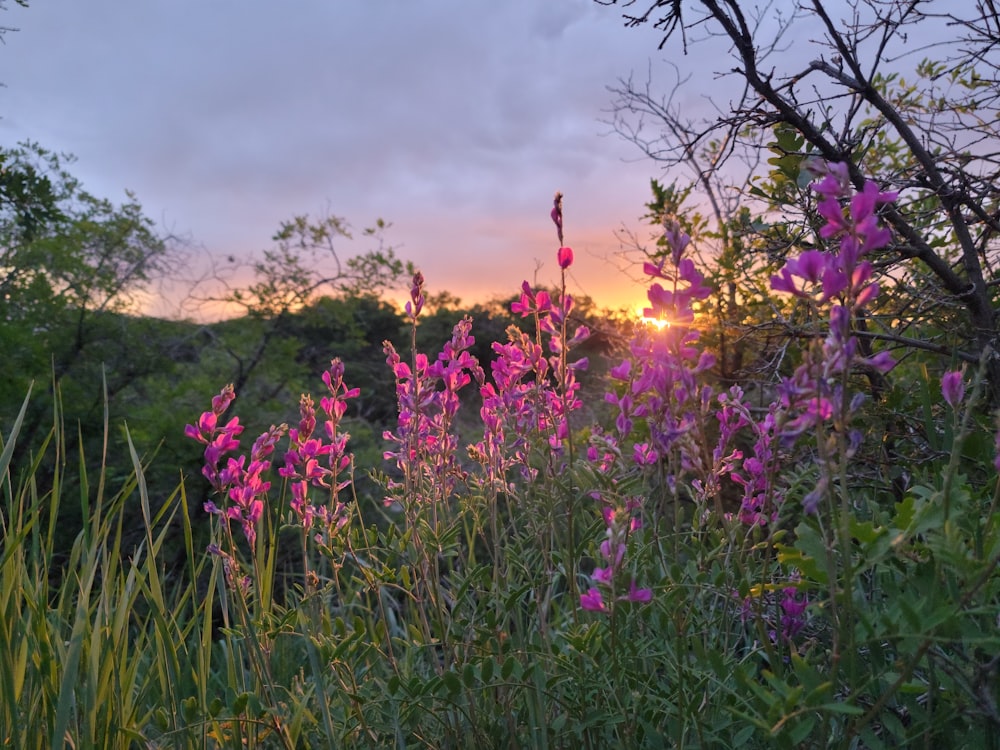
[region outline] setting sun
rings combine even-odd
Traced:
[[[644,304],[640,304],[635,308],[636,316],[643,324],[654,327],[661,330],[666,327],[669,327],[670,321],[664,318],[648,317],[643,313],[648,307]]]

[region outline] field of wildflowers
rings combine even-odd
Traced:
[[[204,446],[204,478],[187,478],[170,498],[149,497],[135,451],[133,476],[112,492],[104,474],[82,483],[87,525],[66,561],[50,549],[60,487],[42,488],[8,466],[19,424],[10,428],[0,460],[4,483],[0,569],[0,747],[797,748],[1000,747],[1000,544],[997,433],[982,400],[982,373],[953,370],[923,381],[919,398],[899,408],[924,415],[932,451],[908,459],[906,487],[896,488],[868,461],[881,434],[862,380],[893,372],[891,353],[862,351],[854,330],[857,315],[880,295],[870,256],[891,241],[877,211],[897,198],[870,182],[855,193],[841,165],[830,164],[816,178],[820,245],[788,260],[770,285],[804,304],[810,328],[784,373],[765,393],[717,385],[698,330],[697,303],[713,293],[689,252],[691,239],[668,219],[661,254],[643,267],[651,279],[645,316],[670,322],[663,327],[638,325],[622,360],[611,368],[603,409],[584,409],[578,374],[589,365],[573,351],[591,332],[575,323],[564,277],[575,258],[564,242],[561,195],[552,206],[563,284],[551,293],[525,282],[513,312],[533,321],[532,335],[512,327],[487,364],[473,358],[471,320],[461,320],[437,356],[416,349],[416,331],[425,301],[423,275],[415,274],[406,311],[415,332],[410,352],[384,347],[396,384],[399,421],[385,436],[385,467],[356,466],[342,419],[359,391],[337,358],[322,375],[323,396],[302,395],[297,422],[271,427],[244,449],[238,394],[224,386],[185,433]],[[120,509],[126,501],[142,504],[146,540],[131,556],[122,555]],[[167,534],[181,528],[187,567],[168,576],[158,556]],[[352,489],[356,472],[370,472],[385,490],[382,504],[361,504]],[[196,519],[189,515],[185,485],[208,481],[215,493]],[[276,561],[291,548],[302,557],[294,581],[278,575]],[[209,553],[195,547],[191,528],[200,522],[214,525]],[[593,412],[609,414],[605,424],[586,423]],[[60,433],[43,450],[60,453]]]

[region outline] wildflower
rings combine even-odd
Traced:
[[[626,600],[635,603],[647,603],[651,601],[652,597],[652,593],[651,589],[645,588],[638,588],[634,580],[630,584],[629,592],[625,597]]]
[[[347,387],[343,381],[344,365],[340,359],[334,359],[321,377],[330,394],[320,399],[320,407],[327,417],[323,424],[323,434],[317,437],[314,433],[317,423],[315,406],[312,397],[304,393],[300,400],[300,419],[298,427],[289,429],[289,448],[284,457],[284,465],[277,473],[290,481],[291,507],[306,532],[316,525],[320,528],[315,538],[320,542],[326,541],[334,531],[342,527],[348,520],[347,506],[338,498],[340,492],[351,484],[351,478],[347,473],[353,457],[346,449],[350,434],[339,431],[339,424],[347,409],[347,400],[359,396],[360,389]],[[324,495],[330,498],[329,503],[318,507],[310,504],[308,497],[310,486],[325,489]]]
[[[953,409],[957,409],[959,405],[964,397],[965,389],[962,370],[948,371],[941,378],[941,389],[942,395],[945,400]]]
[[[591,611],[607,611],[600,589],[605,588],[615,594],[617,581],[623,584],[624,560],[626,554],[629,537],[642,527],[641,510],[642,500],[637,497],[630,497],[620,506],[605,504],[601,512],[606,525],[606,537],[599,546],[599,552],[606,562],[604,566],[596,567],[591,574],[591,579],[598,585],[589,589],[580,599],[581,607]],[[634,577],[629,582],[627,593],[617,596],[617,601],[625,601],[635,603],[648,603],[653,598],[651,589],[637,587]],[[595,493],[596,499],[602,499],[599,493]],[[623,590],[620,585],[617,590]]]
[[[781,629],[781,635],[787,640],[793,639],[805,626],[805,611],[808,605],[808,600],[804,593],[800,592],[795,585],[784,588],[780,605],[782,612],[780,619]],[[793,576],[792,580],[797,581],[798,576]]]
[[[557,254],[557,260],[561,269],[567,269],[574,261],[573,250],[569,247],[560,247]]]
[[[414,322],[419,315],[425,302],[422,290],[425,280],[423,274],[417,271],[412,278],[412,282],[410,294],[411,299],[405,305],[405,309],[406,315]]]
[[[595,587],[591,587],[588,591],[580,596],[580,603],[582,608],[589,611],[604,612],[606,608],[601,591]]]
[[[385,360],[395,375],[398,415],[396,431],[384,430],[383,438],[395,444],[395,449],[384,451],[383,458],[396,462],[404,481],[389,481],[389,490],[409,489],[413,494],[408,499],[425,500],[443,500],[450,497],[457,483],[466,477],[457,459],[458,441],[452,430],[452,423],[460,405],[458,391],[475,379],[481,386],[486,379],[476,359],[467,351],[476,340],[470,335],[472,320],[467,316],[454,326],[452,337],[434,362],[430,362],[426,354],[418,351],[413,358],[413,367],[403,361],[390,341],[384,341]],[[399,498],[387,497],[384,504],[391,505]]]
[[[521,314],[522,318],[533,314],[542,315],[547,315],[550,311],[552,307],[550,295],[544,290],[539,290],[537,293],[533,291],[528,281],[526,279],[522,284],[522,292],[520,300],[511,304],[511,312]]]
[[[657,451],[645,442],[634,444],[633,451],[633,459],[636,464],[640,466],[648,466],[655,465],[659,458]]]
[[[218,468],[223,457],[239,447],[239,436],[244,428],[239,423],[239,418],[234,416],[227,424],[220,428],[218,422],[235,398],[234,386],[230,384],[223,388],[219,394],[213,397],[211,411],[204,412],[200,417],[197,425],[188,424],[185,428],[185,435],[205,445],[204,455],[205,463],[202,472],[216,490],[222,492],[231,481]]]

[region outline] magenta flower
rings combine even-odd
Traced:
[[[226,454],[236,450],[239,446],[239,436],[244,428],[239,423],[239,418],[234,416],[225,426],[219,427],[219,420],[235,399],[235,394],[232,384],[224,387],[212,400],[212,410],[203,413],[200,417],[197,425],[185,425],[185,435],[205,445],[204,456],[205,462],[202,472],[216,490],[222,492],[235,480],[227,474],[226,469],[219,470],[220,463]]]
[[[460,406],[458,391],[475,379],[482,386],[485,377],[476,359],[467,350],[476,343],[471,333],[472,319],[466,316],[454,326],[451,339],[432,363],[423,352],[414,353],[412,365],[403,362],[391,342],[384,341],[387,364],[395,374],[398,415],[396,429],[383,431],[383,437],[394,445],[383,453],[384,459],[396,461],[400,478],[389,480],[387,486],[391,494],[384,499],[387,507],[402,500],[408,513],[415,502],[443,501],[449,499],[457,486],[466,479],[466,473],[458,461],[458,439],[451,426]]]
[[[595,567],[590,576],[596,587],[591,587],[581,598],[580,602],[582,607],[591,611],[606,611],[606,606],[601,593],[602,589],[607,589],[613,601],[625,601],[635,603],[648,603],[652,598],[652,589],[638,588],[634,578],[626,579],[624,562],[630,536],[642,527],[642,500],[638,497],[629,497],[616,505],[605,503],[601,509],[602,517],[606,525],[605,538],[599,545],[600,555],[606,563],[601,567]],[[627,593],[621,594],[625,580],[630,580]],[[600,502],[606,502],[598,491],[592,494]]]
[[[804,252],[797,258],[789,259],[779,273],[771,277],[771,287],[776,291],[783,291],[805,299],[812,296],[812,292],[804,285],[800,287],[794,279],[798,278],[812,286],[821,285],[821,293],[817,301],[824,302],[841,293],[848,285],[847,275],[837,267],[837,259],[822,251],[810,250]]]
[[[422,288],[425,282],[424,276],[421,272],[417,271],[412,278],[412,283],[410,293],[410,299],[405,306],[405,311],[408,317],[412,320],[416,320],[420,313],[425,302],[425,299],[422,293]]]
[[[784,588],[780,605],[782,612],[780,620],[781,624],[781,634],[785,640],[792,640],[804,628],[806,623],[805,612],[808,606],[808,600],[805,594],[801,592],[794,586]],[[797,576],[793,576],[793,580],[797,580]]]
[[[565,269],[572,265],[574,259],[573,250],[569,247],[560,247],[557,254],[557,260],[561,269]]]
[[[544,315],[548,315],[552,308],[551,296],[544,290],[539,290],[537,293],[533,291],[528,281],[526,279],[522,284],[522,293],[519,301],[516,301],[511,304],[511,312],[521,314],[522,318],[533,314]]]
[[[611,585],[613,579],[614,571],[613,567],[608,567],[604,568],[595,568],[591,577],[596,581],[606,585]]]
[[[601,591],[595,587],[591,587],[588,591],[580,596],[580,604],[582,608],[589,611],[604,612],[606,608]]]
[[[628,601],[635,603],[647,603],[651,601],[652,597],[652,593],[651,589],[645,588],[638,588],[633,580],[630,584],[629,591],[625,598]]]
[[[965,393],[965,388],[962,370],[948,371],[941,378],[941,389],[942,395],[945,400],[953,409],[957,409],[963,398]]]
[[[651,466],[656,464],[659,459],[657,451],[645,442],[634,444],[633,451],[633,459],[636,464],[640,466]]]
[[[836,197],[848,194],[851,187],[848,165],[842,162],[825,162],[818,160],[813,160],[808,166],[813,173],[820,177],[820,181],[812,184],[812,189],[823,197]]]

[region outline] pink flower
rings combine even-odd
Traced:
[[[595,568],[591,577],[596,581],[606,585],[611,585],[613,580],[614,570],[611,566],[606,568]]]
[[[629,601],[635,603],[647,603],[651,601],[652,597],[652,591],[647,588],[638,588],[633,580],[630,584],[630,588],[628,593],[625,598]]]
[[[941,378],[941,389],[942,395],[946,402],[953,408],[957,409],[964,396],[965,390],[962,370],[948,371]]]
[[[606,610],[606,608],[601,591],[595,587],[591,587],[588,591],[580,596],[580,603],[582,608],[589,611],[602,612]]]
[[[557,254],[557,260],[560,268],[565,269],[572,265],[574,259],[573,250],[569,247],[560,247]]]
[[[656,464],[659,458],[657,451],[646,442],[635,444],[633,448],[633,459],[636,464],[640,466],[647,466]]]
[[[416,319],[422,310],[425,300],[422,292],[422,288],[425,282],[425,278],[421,272],[417,271],[412,278],[412,283],[410,293],[411,300],[406,303],[405,308],[406,315],[412,320]]]

